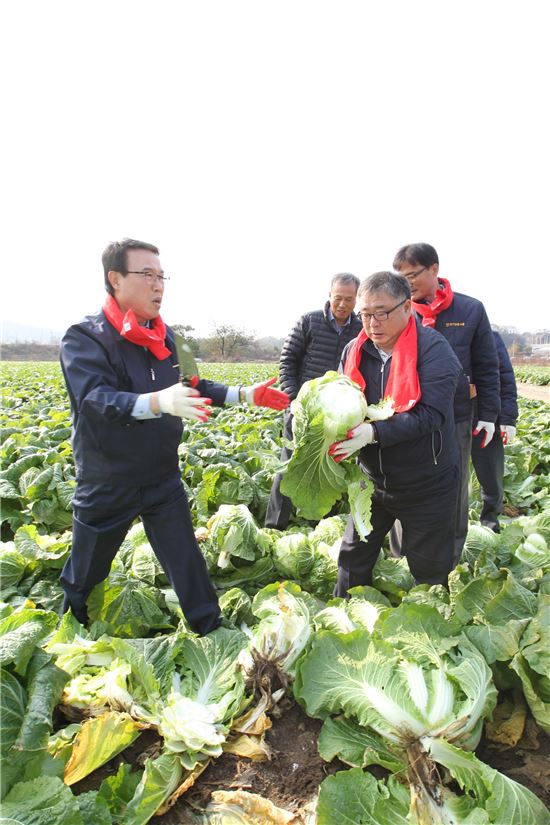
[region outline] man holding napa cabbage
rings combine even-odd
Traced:
[[[356,456],[360,466],[373,483],[370,533],[361,537],[351,515],[340,547],[335,595],[345,597],[350,587],[371,584],[372,571],[385,537],[397,518],[403,526],[402,552],[407,558],[412,574],[418,583],[446,583],[452,564],[456,501],[458,490],[458,451],[454,432],[453,401],[456,384],[461,370],[460,363],[446,339],[432,328],[422,326],[412,313],[410,285],[403,276],[389,272],[378,272],[365,279],[358,289],[358,311],[363,327],[358,337],[345,348],[342,360],[343,373],[361,387],[372,417],[349,430],[346,439],[333,443],[328,452],[337,463]],[[393,414],[383,420],[373,420],[372,406],[384,399],[390,399]]]

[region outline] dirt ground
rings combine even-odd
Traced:
[[[531,790],[550,810],[550,737],[542,731],[532,719],[528,718],[523,736],[514,748],[497,746],[483,739],[475,753],[480,759]]]
[[[522,383],[517,383],[518,394],[523,397],[534,400],[541,400],[550,403],[550,386],[539,386]]]
[[[318,788],[324,777],[349,767],[337,760],[329,764],[323,761],[317,751],[317,739],[322,723],[307,716],[297,704],[292,704],[279,719],[273,719],[273,727],[265,736],[273,752],[273,759],[265,762],[253,762],[227,753],[212,762],[189,791],[165,814],[151,821],[160,825],[187,825],[191,822],[190,812],[206,808],[213,790],[241,790],[260,795],[270,800],[273,804],[295,814],[295,823],[306,822],[306,810],[311,812]],[[501,748],[483,740],[477,751],[479,758],[530,789],[550,808],[550,738],[529,718],[523,737],[515,748]],[[101,769],[72,788],[77,793],[98,787],[104,776],[115,773],[121,761],[137,762],[140,754],[155,738],[146,731],[132,746]],[[388,774],[382,769],[373,768],[372,772],[379,778]]]
[[[272,728],[265,737],[273,752],[273,757],[270,761],[253,763],[249,760],[226,754],[214,761],[202,775],[194,787],[167,814],[154,820],[165,825],[183,825],[188,822],[184,815],[188,805],[194,808],[203,808],[207,805],[213,790],[242,790],[260,795],[268,799],[275,805],[295,814],[299,823],[303,809],[315,800],[318,787],[325,777],[348,767],[338,760],[329,764],[323,761],[317,752],[317,738],[323,722],[308,718],[297,704],[293,704],[279,719],[274,719]]]

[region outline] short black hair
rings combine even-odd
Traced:
[[[398,271],[405,262],[413,266],[417,265],[428,268],[435,264],[439,264],[439,260],[438,255],[434,247],[429,244],[421,242],[407,245],[400,248],[396,254],[392,265]]]
[[[369,293],[384,292],[390,295],[397,300],[401,299],[405,300],[411,298],[411,290],[408,280],[403,276],[393,272],[385,271],[381,271],[372,274],[364,279],[361,283],[358,292],[358,299]]]
[[[142,249],[153,252],[154,254],[159,255],[159,250],[155,245],[130,238],[123,238],[122,240],[109,243],[102,253],[102,261],[104,272],[105,289],[109,294],[114,295],[114,291],[109,281],[108,276],[108,271],[115,271],[120,272],[125,277],[127,273],[127,251],[130,249]]]

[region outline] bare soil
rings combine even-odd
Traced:
[[[527,787],[550,809],[550,737],[541,730],[532,718],[528,718],[523,736],[515,747],[508,747],[498,746],[483,739],[475,754],[483,761],[512,779]]]
[[[517,383],[518,394],[523,397],[533,400],[541,400],[550,403],[550,386],[540,386],[523,383]]]
[[[253,762],[226,753],[215,760],[201,776],[193,788],[167,814],[155,820],[164,825],[184,825],[187,821],[186,810],[206,807],[214,790],[242,790],[263,796],[277,806],[295,814],[299,823],[304,808],[315,798],[319,786],[326,776],[349,767],[338,761],[328,764],[323,761],[317,752],[317,738],[323,722],[308,718],[297,704],[293,704],[279,719],[274,719],[272,728],[265,736],[273,752],[273,759],[265,762]]]
[[[261,795],[277,806],[293,813],[297,823],[306,821],[306,811],[311,809],[319,786],[325,777],[349,767],[337,759],[328,764],[322,760],[317,751],[317,740],[322,722],[309,718],[297,704],[293,703],[278,719],[273,719],[273,727],[265,736],[273,752],[273,759],[265,762],[254,762],[227,753],[213,761],[198,779],[193,787],[165,814],[151,820],[162,825],[188,825],[192,818],[190,814],[206,808],[213,790],[241,790]],[[478,757],[516,781],[526,786],[550,808],[550,738],[529,718],[524,735],[515,748],[494,747],[490,742],[482,741],[477,751]],[[73,787],[76,793],[98,787],[104,777],[116,772],[121,761],[126,761],[138,766],[140,754],[148,747],[155,746],[156,736],[146,730],[131,747],[102,768]],[[379,778],[388,774],[382,769],[373,768],[372,772]]]

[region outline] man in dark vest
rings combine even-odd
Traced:
[[[308,380],[320,377],[330,370],[337,370],[345,347],[360,331],[361,323],[354,310],[360,280],[352,274],[340,273],[332,278],[328,300],[322,310],[311,311],[301,316],[284,342],[280,358],[279,377],[281,388],[293,401],[302,386]],[[281,474],[277,474],[273,483],[266,513],[265,526],[282,530],[288,526],[292,508],[291,500],[280,492]],[[283,437],[292,441],[292,416],[288,409],[284,416]],[[284,446],[281,453],[281,461],[287,461],[292,454],[292,450]]]
[[[73,540],[71,553],[61,573],[61,583],[65,593],[64,610],[71,608],[78,621],[87,623],[87,599],[93,587],[108,576],[112,561],[134,520],[140,516],[147,536],[177,595],[186,620],[193,631],[203,635],[218,627],[221,621],[218,600],[194,534],[190,512],[179,469],[178,450],[183,430],[182,419],[207,421],[211,404],[247,403],[283,410],[290,402],[285,394],[271,386],[275,379],[247,387],[232,387],[195,377],[190,388],[179,383],[174,338],[171,329],[164,324],[160,312],[166,279],[156,246],[132,239],[108,244],[102,258],[107,296],[102,310],[67,329],[61,343],[61,364],[70,399],[73,425],[73,448],[77,482],[73,500]]]

